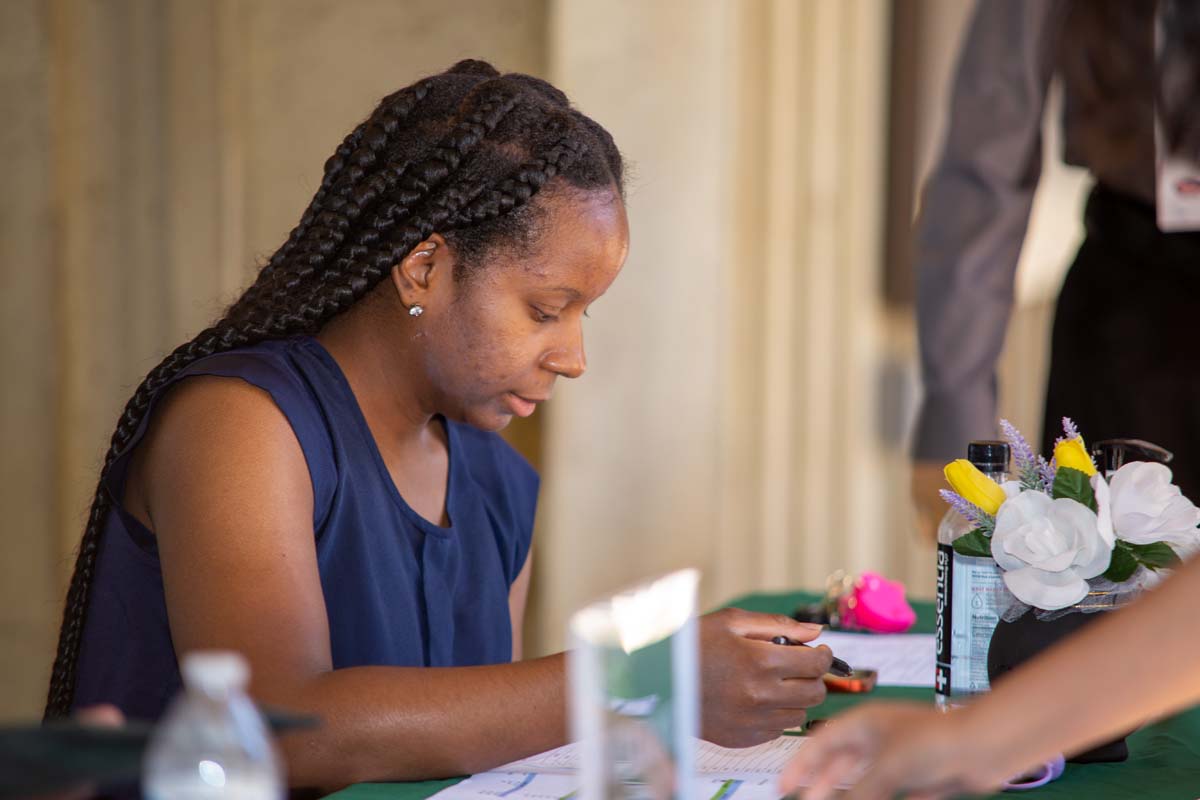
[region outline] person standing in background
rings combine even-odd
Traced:
[[[1200,124],[1188,106],[1197,95],[1195,51],[1200,37],[1200,8],[1173,0],[979,0],[957,66],[944,149],[925,187],[916,233],[917,311],[924,396],[914,435],[912,489],[922,535],[931,538],[944,507],[936,491],[943,486],[942,464],[960,456],[968,440],[994,437],[997,414],[996,367],[1014,302],[1015,273],[1040,173],[1042,117],[1050,80],[1057,74],[1063,83],[1064,162],[1087,168],[1095,180],[1085,211],[1086,237],[1066,277],[1056,306],[1043,430],[1046,453],[1051,450],[1059,419],[1069,415],[1095,440],[1122,437],[1144,438],[1175,452],[1174,478],[1186,496],[1200,495],[1200,355],[1191,343],[1200,311],[1200,232],[1200,216],[1168,233],[1160,229],[1163,191],[1185,193],[1194,186],[1186,178],[1160,181],[1155,165],[1168,154],[1185,162],[1200,162]],[[1155,51],[1156,16],[1162,21],[1162,46]],[[1155,110],[1160,117],[1160,140],[1156,147]]]

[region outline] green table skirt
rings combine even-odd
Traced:
[[[1143,800],[1198,800],[1200,796],[1200,707],[1142,728],[1127,739],[1131,757],[1126,762],[1115,764],[1068,765],[1061,779],[1039,789],[1004,796],[1040,800],[1044,798],[1073,798],[1077,800],[1102,800],[1132,798]],[[400,783],[367,783],[353,785],[333,795],[340,800],[422,800],[462,779]],[[755,611],[774,613],[788,613],[802,602],[811,602],[814,598],[809,593],[750,595],[736,599],[728,605]],[[865,697],[869,699],[896,699],[933,703],[933,690],[893,687],[880,687]],[[863,700],[862,695],[829,695],[825,703],[810,710],[809,718],[829,717]],[[934,613],[932,603],[913,603],[919,617],[913,631],[931,633],[934,628]]]

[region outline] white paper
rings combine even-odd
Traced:
[[[489,772],[476,775],[435,795],[440,800],[493,800],[498,797],[512,800],[572,800],[578,790],[579,774],[515,773]],[[693,778],[693,795],[708,800],[776,800],[780,797],[774,776],[722,777],[703,775]]]
[[[475,775],[434,795],[441,800],[483,800],[487,798],[507,797],[513,800],[565,800],[578,790],[578,774],[522,773],[493,771]]]
[[[877,686],[926,687],[932,688],[935,669],[935,647],[933,634],[864,634],[827,631],[808,644],[815,646],[822,644],[829,646],[835,655],[855,669],[872,669],[878,671]]]
[[[701,740],[696,740],[697,772],[701,774],[764,774],[779,775],[783,767],[805,742],[804,737],[782,736],[772,741],[749,748],[736,749],[726,748]],[[577,744],[570,744],[547,752],[502,766],[497,770],[511,772],[560,773],[577,771],[580,766],[579,750]]]
[[[805,737],[783,736],[773,741],[749,748],[732,749],[697,740],[697,774],[692,779],[693,796],[707,800],[777,800],[780,796],[777,786],[778,776],[785,765],[807,741]],[[438,800],[489,800],[502,797],[511,800],[572,800],[580,785],[580,752],[577,745],[571,744],[476,775],[435,795]],[[841,784],[838,788],[848,788],[853,781]]]

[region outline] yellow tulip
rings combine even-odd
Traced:
[[[958,495],[990,515],[995,515],[1007,496],[1000,485],[986,475],[966,459],[958,459],[945,466],[944,473],[947,481]]]
[[[1096,474],[1097,470],[1085,447],[1082,437],[1077,437],[1073,439],[1061,441],[1056,444],[1054,451],[1054,456],[1057,462],[1057,466],[1072,468],[1083,472],[1090,477]]]

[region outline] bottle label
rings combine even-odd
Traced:
[[[936,661],[934,685],[936,694],[950,695],[952,670],[951,647],[951,637],[953,598],[953,563],[954,555],[952,546],[948,544],[939,544],[937,548],[936,588],[935,607],[936,612],[935,625],[935,641]]]
[[[945,547],[952,552],[950,587],[951,606],[949,636],[950,663],[952,671],[949,677],[949,694],[954,695],[969,695],[987,691],[990,687],[987,672],[987,657],[991,639],[999,619],[999,609],[1004,590],[1002,573],[992,559],[968,557],[953,553],[950,546]]]

